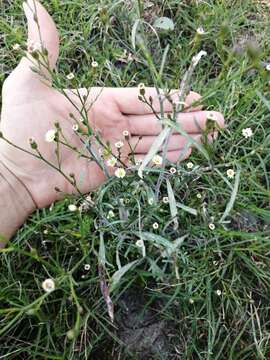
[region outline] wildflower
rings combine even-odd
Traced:
[[[188,162],[186,165],[188,169],[192,169],[194,166],[195,165],[191,162]]]
[[[91,65],[93,68],[97,68],[99,64],[98,63],[97,61],[92,61]]]
[[[177,170],[175,169],[177,168],[171,167],[169,171],[170,171],[171,174],[175,174]]]
[[[162,202],[166,204],[169,203],[169,198],[167,197],[163,197],[162,201],[164,201]]]
[[[85,264],[84,266],[84,270],[87,271],[91,270],[90,269],[90,264]]]
[[[42,287],[46,293],[47,291],[48,293],[53,291],[54,289],[55,291],[55,283],[53,279],[49,278],[45,280],[42,283]]]
[[[194,300],[191,298],[190,297],[189,302],[190,304],[194,304]]]
[[[159,155],[155,155],[152,160],[152,162],[156,165],[161,165],[163,161],[162,157]]]
[[[136,242],[136,246],[140,248],[141,248],[145,245],[144,244],[143,240],[139,239],[141,240],[137,240]]]
[[[76,132],[76,130],[77,132],[79,128],[78,124],[74,124],[72,127],[72,130]]]
[[[123,132],[123,136],[128,137],[129,135],[129,131],[128,130],[124,130]]]
[[[208,226],[210,230],[214,230],[215,228],[215,224],[211,223],[208,225]]]
[[[251,128],[246,128],[242,130],[242,135],[246,138],[248,138],[252,136],[253,134],[253,132]]]
[[[203,198],[201,197],[203,196],[199,193],[195,196],[199,199]]]
[[[218,265],[218,261],[216,260],[214,260],[213,263],[214,266],[217,266]]]
[[[235,173],[233,169],[228,169],[226,173],[227,173],[227,177],[231,179],[234,177]]]
[[[145,90],[145,84],[144,83],[140,83],[138,86],[139,91],[144,90]]]
[[[113,218],[115,215],[116,214],[112,211],[114,210],[109,210],[107,217],[107,219]]]
[[[124,146],[124,143],[121,141],[119,141],[115,143],[115,147],[118,148],[120,148]]]
[[[148,204],[151,205],[153,205],[154,201],[154,199],[153,198],[149,198],[148,200]]]
[[[12,48],[14,49],[12,50],[18,51],[20,49],[20,45],[17,43],[15,44],[14,44]]]
[[[70,80],[74,79],[75,77],[76,76],[72,73],[71,73],[67,75],[67,79]]]
[[[49,233],[48,229],[46,229],[42,232],[46,235]]]
[[[207,119],[215,121],[217,121],[217,118],[215,114],[211,112],[208,112],[207,115]]]
[[[222,293],[221,290],[217,289],[219,290],[216,290],[216,294],[219,296],[221,296]]]
[[[202,28],[204,27],[199,27],[199,29],[198,27],[196,31],[198,35],[204,35],[205,33],[204,29]]]
[[[56,131],[55,129],[51,129],[47,131],[45,135],[45,141],[48,142],[53,142],[55,139],[56,135]]]
[[[124,178],[126,175],[126,171],[122,168],[118,168],[115,172],[115,176],[118,178]]]
[[[154,229],[158,229],[159,228],[159,224],[156,222],[154,223],[152,224],[154,225],[152,225]]]
[[[106,162],[109,167],[114,167],[117,163],[117,159],[113,157],[110,158],[106,161],[108,162]]]
[[[270,71],[270,64],[269,64],[266,66],[266,70],[269,71]]]
[[[68,207],[68,208],[70,212],[74,212],[77,211],[77,206],[74,204],[70,204]]]

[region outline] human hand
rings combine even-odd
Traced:
[[[65,94],[80,108],[81,104],[72,89],[65,90],[64,95],[52,87],[49,73],[42,69],[47,78],[45,82],[40,75],[32,71],[34,58],[30,56],[23,58],[17,67],[6,80],[3,89],[3,105],[1,119],[0,130],[8,140],[20,147],[31,151],[29,144],[29,139],[34,138],[43,157],[53,164],[57,164],[55,152],[56,144],[45,142],[45,135],[48,130],[54,128],[55,121],[59,123],[68,141],[74,146],[80,148],[82,144],[72,129],[72,120],[68,114],[72,113],[76,119],[79,115]],[[135,157],[140,160],[148,151],[156,136],[162,129],[156,117],[148,106],[138,101],[138,88],[91,88],[89,95],[87,89],[79,89],[80,96],[87,95],[90,104],[96,99],[88,113],[88,120],[91,127],[100,131],[102,139],[110,142],[113,149],[115,143],[123,138],[123,130],[129,131],[131,144],[135,145],[141,136],[141,140],[135,150]],[[72,185],[59,173],[45,163],[11,146],[4,141],[0,141],[0,160],[28,190],[37,206],[42,207],[49,205],[57,199],[56,187],[67,193],[74,191]],[[23,4],[28,23],[28,48],[42,40],[43,47],[47,49],[50,69],[54,69],[58,57],[59,47],[59,41],[56,27],[52,19],[40,3],[34,0],[30,0]],[[80,191],[85,193],[94,189],[103,183],[106,177],[96,163],[80,158],[69,149],[61,147],[61,168],[64,174],[74,173],[77,179],[83,174],[83,181],[78,184]],[[208,113],[199,108],[195,108],[190,111],[179,114],[178,120],[181,124],[183,129],[199,141],[206,123]],[[173,134],[169,141],[167,157],[169,161],[176,162],[180,157],[185,158],[191,154],[191,148],[183,155],[183,151],[187,140],[179,134]],[[153,97],[153,106],[156,112],[160,113],[160,107],[155,88],[146,88],[146,95]],[[199,95],[195,93],[190,93],[184,102],[189,106],[198,99]],[[167,114],[173,110],[170,101],[164,101],[164,109]],[[219,126],[223,126],[224,120],[220,113],[214,112]],[[126,156],[128,151],[124,146],[123,151]],[[171,98],[177,100],[177,92]],[[33,19],[36,12],[38,23]],[[41,29],[39,34],[37,23]]]

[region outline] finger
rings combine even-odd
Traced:
[[[153,110],[159,113],[161,111],[160,106],[160,101],[163,103],[164,112],[170,112],[173,110],[172,103],[164,96],[164,92],[160,89],[160,98],[155,88],[151,87],[145,87],[145,96],[148,100],[151,96],[153,101],[152,105],[153,109],[148,105],[144,103],[138,99],[139,93],[138,88],[119,88],[111,89],[114,99],[118,106],[120,111],[125,114],[135,114],[140,115],[153,113]],[[200,95],[192,91],[185,99],[186,107],[190,107],[194,101],[198,101]],[[171,90],[169,94],[172,101],[175,102],[179,100],[179,90],[173,89],[175,90]]]
[[[186,112],[194,111],[198,111],[202,110],[203,106],[201,105],[196,105],[200,100],[201,99],[201,95],[195,92],[191,91],[187,96],[185,100],[185,105],[183,111]]]
[[[183,131],[191,134],[192,133],[194,134],[199,133],[205,130],[207,119],[211,118],[216,121],[217,125],[222,128],[224,127],[224,118],[222,114],[218,112],[199,111],[195,112],[179,113],[177,121]],[[128,117],[129,127],[132,135],[157,135],[161,132],[162,128],[160,122],[153,113],[148,115],[130,115],[126,117]],[[175,134],[178,131],[174,131]]]
[[[142,154],[147,153],[150,149],[156,138],[155,136],[145,136],[140,139],[138,136],[135,136],[130,139],[130,142],[131,146],[135,153]],[[179,149],[184,148],[188,141],[189,141],[187,137],[178,134],[176,135],[172,135],[169,140],[168,145],[168,151],[178,150]],[[196,141],[201,143],[201,139],[202,135],[201,134],[197,134],[192,136],[192,138]],[[159,150],[161,150],[163,146],[161,146]]]
[[[166,159],[170,162],[176,163],[176,162],[185,160],[186,159],[190,156],[192,152],[192,148],[185,149],[184,147],[184,149],[180,149],[172,151],[168,151],[167,154]],[[141,154],[136,154],[134,157],[136,162],[140,162],[144,159],[145,155]]]
[[[48,53],[48,58],[50,67],[52,70],[55,66],[59,53],[59,38],[57,29],[55,24],[52,18],[41,4],[36,0],[29,0],[23,3],[23,8],[27,19],[28,27],[28,50],[30,51],[36,46],[37,48],[42,46],[47,49]]]

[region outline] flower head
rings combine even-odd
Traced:
[[[48,142],[53,142],[55,139],[56,135],[56,131],[55,129],[51,129],[47,131],[45,135],[45,141]]]
[[[79,128],[78,124],[73,124],[72,129],[74,129],[72,130],[76,132],[76,130],[77,132]]]
[[[246,138],[248,138],[252,136],[253,134],[253,132],[251,128],[246,128],[242,130],[242,135]]]
[[[17,43],[15,44],[14,44],[12,48],[14,49],[12,50],[18,51],[20,49],[20,45]]]
[[[208,226],[210,230],[214,230],[215,228],[215,224],[211,223],[208,225]]]
[[[152,162],[156,165],[161,165],[163,161],[162,157],[159,155],[155,155],[152,160]]]
[[[97,68],[99,65],[97,61],[92,61],[91,65],[93,68]]]
[[[128,137],[129,135],[129,131],[128,130],[124,130],[123,132],[123,136]]]
[[[194,166],[195,165],[191,162],[188,162],[186,165],[188,169],[192,169]]]
[[[197,193],[196,197],[199,199],[203,198],[201,197],[203,196],[199,193]]]
[[[219,290],[216,290],[216,294],[219,296],[221,296],[222,293],[221,290],[217,289]]]
[[[159,227],[159,225],[156,221],[155,224],[154,222],[152,226],[153,228],[154,229],[158,229]]]
[[[175,169],[177,168],[171,167],[169,171],[170,171],[171,174],[175,174],[177,170]]]
[[[47,291],[48,293],[53,291],[54,289],[55,291],[55,283],[53,279],[49,278],[45,280],[42,283],[42,287],[46,293]]]
[[[74,212],[77,211],[77,206],[74,204],[70,204],[68,207],[68,208],[70,212]]]
[[[169,204],[169,198],[167,197],[163,197],[162,199],[163,203],[167,204],[168,202]]]
[[[109,210],[108,214],[107,215],[107,219],[111,219],[111,218],[115,217],[115,214],[113,210]]]
[[[232,169],[228,169],[226,173],[228,178],[232,179],[232,177],[233,179],[235,175],[235,171]]]
[[[148,204],[151,205],[153,205],[154,201],[154,199],[153,198],[149,198],[148,200]]]
[[[118,168],[115,172],[115,176],[118,178],[124,178],[126,176],[126,172],[125,169],[121,168]]]
[[[84,270],[89,271],[90,269],[90,264],[85,264],[84,266]]]
[[[198,27],[196,31],[198,35],[204,35],[205,33],[204,29],[202,28],[204,27],[199,27],[199,29]]]
[[[268,71],[270,71],[270,64],[267,64],[266,69]]]
[[[140,90],[144,90],[145,88],[145,84],[144,83],[140,83],[138,86],[139,91]]]
[[[140,248],[141,248],[145,245],[144,244],[143,240],[139,239],[141,240],[137,240],[136,242],[136,246]]]
[[[217,116],[212,112],[208,112],[207,115],[207,119],[215,121],[217,121]]]
[[[109,167],[114,167],[117,163],[117,159],[113,157],[110,158],[106,161],[108,162],[106,162]]]
[[[120,148],[124,146],[124,143],[121,141],[119,141],[115,143],[115,147],[119,149]]]
[[[71,73],[66,76],[68,80],[71,80],[75,78],[75,75],[72,73]]]

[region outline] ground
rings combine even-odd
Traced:
[[[96,204],[83,214],[68,212],[68,204],[83,200],[69,198],[46,209],[38,210],[18,232],[7,248],[0,252],[0,359],[196,359],[219,360],[270,359],[270,258],[270,187],[269,183],[270,139],[270,73],[265,69],[270,60],[269,1],[236,0],[152,1],[92,1],[44,0],[43,4],[53,16],[61,35],[61,50],[58,70],[63,74],[75,73],[79,84],[86,86],[136,86],[141,82],[152,85],[148,67],[132,46],[132,28],[139,16],[152,25],[158,17],[165,16],[173,20],[174,30],[158,31],[160,46],[150,26],[145,28],[147,43],[155,63],[159,69],[165,47],[170,46],[163,73],[164,80],[169,87],[176,88],[193,56],[201,48],[209,53],[198,66],[192,80],[192,88],[204,95],[204,108],[219,110],[224,114],[227,125],[213,145],[205,145],[208,159],[199,151],[194,151],[190,159],[195,167],[188,171],[185,162],[177,165],[177,174],[170,177],[176,200],[186,207],[178,208],[178,229],[172,225],[169,204],[148,202],[158,176],[150,172],[140,184],[137,174],[131,174],[122,181],[113,179],[92,196]],[[0,84],[19,61],[18,53],[12,48],[15,43],[24,43],[26,29],[20,0],[0,0],[1,9],[0,28]],[[114,307],[114,324],[110,321],[105,300],[100,291],[100,284],[110,284],[117,269],[138,260],[128,271],[120,273],[120,279],[110,293]],[[148,233],[147,256],[143,259],[136,246],[139,209],[144,232]],[[186,235],[182,243],[171,256],[161,256],[165,249],[164,241],[172,241]],[[49,277],[55,279],[56,290],[48,295],[41,287],[42,281]],[[96,74],[88,70],[93,59],[100,64]],[[254,135],[246,139],[241,132],[250,127]],[[205,33],[199,40],[195,30],[203,26]],[[236,174],[232,180],[227,177],[227,169],[233,169]],[[111,208],[116,216],[109,220],[105,216]],[[159,229],[152,230],[152,222],[159,222]],[[84,270],[84,264],[90,264],[90,270]],[[162,193],[166,195],[166,186],[162,185]],[[210,222],[216,226],[209,230]],[[100,265],[105,256],[105,265]],[[153,236],[149,241],[149,231]]]

